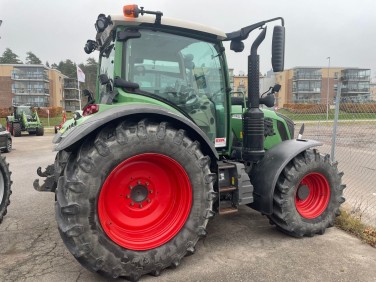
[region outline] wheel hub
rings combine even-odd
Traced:
[[[130,194],[130,198],[135,202],[140,203],[146,200],[149,193],[147,187],[143,185],[138,185],[132,189]]]
[[[297,188],[295,196],[295,203],[296,209],[300,215],[304,218],[309,219],[313,219],[319,217],[326,209],[328,205],[330,198],[331,193],[330,189],[331,189],[327,179],[323,174],[317,172],[313,172],[304,176],[300,182]]]
[[[307,185],[300,185],[298,189],[297,194],[298,199],[302,201],[307,199],[309,195],[310,191]]]

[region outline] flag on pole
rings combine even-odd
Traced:
[[[77,80],[80,82],[85,82],[85,75],[83,71],[81,70],[79,66],[77,66]]]

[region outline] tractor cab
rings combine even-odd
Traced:
[[[24,115],[28,122],[34,122],[36,121],[36,117],[35,110],[30,107],[26,106],[15,106],[14,109],[14,114],[16,118],[16,119],[20,120]]]
[[[148,15],[136,18],[114,15],[106,17],[99,15],[96,25],[98,33],[96,41],[89,40],[84,50],[89,53],[95,49],[100,50],[100,81],[95,99],[96,103],[103,104],[138,103],[147,103],[160,104],[192,121],[202,130],[216,148],[224,148],[228,146],[230,121],[229,116],[230,110],[228,80],[226,60],[222,41],[226,38],[226,34],[220,31],[202,26],[164,17],[159,19],[160,23],[156,24],[156,17]],[[94,107],[89,105],[90,110]]]

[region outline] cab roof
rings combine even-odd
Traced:
[[[178,19],[169,18],[164,16],[161,19],[161,26],[170,27],[175,27],[205,33],[216,36],[218,40],[223,40],[227,38],[225,33],[223,31],[213,28],[200,24],[187,21],[183,21]],[[154,24],[156,17],[151,15],[147,15],[141,16],[141,15],[137,18],[129,18],[122,15],[110,15],[113,25],[110,25],[109,28],[112,29],[117,26],[123,25],[132,26],[138,26],[144,24]]]

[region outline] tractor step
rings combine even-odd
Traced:
[[[225,187],[220,187],[219,190],[220,193],[224,193],[234,191],[238,188],[234,186],[227,186]]]
[[[251,183],[248,175],[245,171],[244,163],[225,161],[218,161],[218,190],[219,194],[218,201],[218,213],[221,215],[236,213],[238,210],[238,206],[241,205],[248,204],[253,202],[253,187]]]
[[[235,165],[234,164],[222,162],[223,163],[219,163],[218,168],[220,170],[231,169],[235,168]]]
[[[222,215],[226,215],[236,213],[238,212],[238,208],[234,207],[229,207],[225,208],[222,208],[219,210],[219,214]]]

